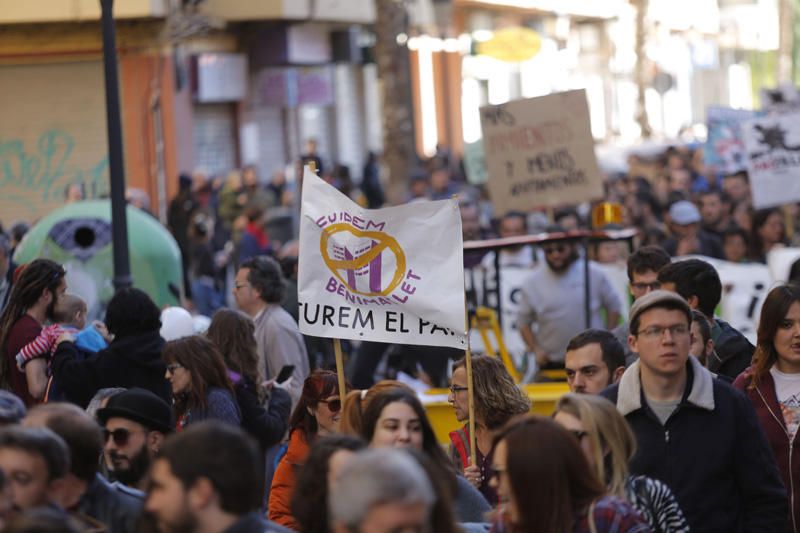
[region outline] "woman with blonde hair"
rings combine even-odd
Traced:
[[[472,358],[476,443],[476,465],[470,465],[470,447],[466,361],[464,357],[454,364],[448,401],[453,406],[457,420],[465,426],[450,433],[450,458],[458,472],[463,474],[465,478],[483,494],[492,506],[497,505],[497,491],[488,484],[493,474],[491,467],[494,434],[514,416],[528,413],[530,409],[530,398],[517,386],[499,358],[484,356],[476,356]]]
[[[636,450],[636,440],[626,420],[611,402],[601,396],[568,393],[559,399],[553,416],[554,420],[574,435],[590,466],[600,480],[605,483],[609,494],[627,500],[641,515],[655,532],[683,532],[689,530],[685,517],[669,487],[660,481],[644,476],[630,475],[628,465]]]

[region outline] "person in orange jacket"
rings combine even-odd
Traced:
[[[270,492],[268,506],[268,514],[269,520],[296,531],[300,530],[299,524],[291,512],[291,500],[295,485],[297,473],[306,460],[311,446],[318,437],[330,435],[337,432],[341,416],[341,404],[339,393],[337,374],[331,371],[319,370],[314,372],[305,380],[301,396],[290,420],[290,434],[288,447],[285,455],[281,458],[274,475]]]

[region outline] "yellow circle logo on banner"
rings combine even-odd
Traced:
[[[519,62],[529,60],[539,53],[543,41],[537,32],[528,28],[518,27],[513,27],[495,31],[492,38],[477,45],[477,54],[484,55],[506,62]]]
[[[361,230],[347,223],[338,223],[323,228],[320,244],[321,255],[326,265],[341,283],[348,287],[351,292],[364,296],[387,296],[397,287],[404,278],[406,266],[405,254],[396,239],[382,232]],[[349,250],[346,246],[330,242],[332,237],[342,233],[349,234],[357,238],[371,239],[370,246],[359,250]],[[383,268],[385,254],[392,254],[394,258],[394,270],[390,281],[386,287],[383,286]],[[360,289],[355,281],[356,277],[368,276],[368,289]]]

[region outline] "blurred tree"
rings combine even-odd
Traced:
[[[410,172],[416,161],[413,109],[411,92],[409,52],[403,40],[398,41],[398,35],[408,36],[408,14],[404,0],[376,0],[377,19],[375,25],[375,31],[377,39],[375,49],[379,77],[381,82],[384,144],[383,160],[389,172],[388,189],[388,203],[401,203],[404,199]]]
[[[648,78],[647,59],[645,55],[645,47],[647,38],[646,17],[648,5],[648,0],[633,0],[632,3],[637,10],[636,21],[635,53],[637,58],[635,69],[635,79],[637,87],[637,114],[636,119],[640,126],[642,138],[649,138],[652,134],[652,130],[647,113],[645,99],[645,94],[648,84]]]

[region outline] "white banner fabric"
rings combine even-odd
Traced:
[[[306,169],[304,173],[300,230],[299,276],[299,325],[302,333],[315,336],[466,349],[463,253],[461,222],[457,200],[415,203],[375,210],[364,209]]]

